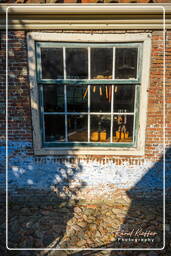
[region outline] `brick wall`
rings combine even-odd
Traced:
[[[9,114],[9,166],[15,170],[20,167],[20,172],[27,169],[39,168],[42,164],[46,165],[49,160],[48,156],[46,157],[34,157],[32,145],[32,127],[31,118],[30,95],[28,76],[27,48],[26,41],[26,31],[10,31],[9,34]],[[113,31],[110,33],[115,33],[152,32],[152,49],[151,60],[150,83],[148,94],[148,110],[146,130],[145,156],[139,157],[129,156],[124,156],[120,157],[116,156],[112,157],[113,161],[118,165],[122,165],[124,161],[130,161],[130,164],[143,166],[144,162],[151,162],[155,166],[160,159],[163,145],[163,37],[163,31],[134,31],[130,30],[128,31]],[[169,148],[171,141],[171,90],[170,91],[171,83],[171,63],[171,31],[167,31],[166,36],[166,139],[167,147]],[[0,68],[0,83],[1,89],[0,108],[1,118],[0,135],[2,150],[4,150],[5,140],[5,123],[3,122],[5,113],[5,33],[1,32],[1,38],[0,59],[1,63]],[[89,161],[99,160],[104,164],[106,160],[110,158],[110,156],[94,156],[90,157],[84,156],[82,158]],[[140,169],[135,171],[140,177]],[[55,162],[56,157],[51,157],[51,160]],[[123,168],[120,172],[126,175]],[[169,161],[170,151],[168,151],[168,163]],[[162,171],[162,167],[160,165],[160,171]],[[159,169],[158,165],[155,170]],[[1,157],[4,156],[2,152]],[[133,172],[132,177],[135,176]],[[146,167],[144,167],[144,173]]]
[[[165,75],[166,79],[166,144],[168,148],[171,144],[171,31],[168,31],[166,37],[166,77]],[[167,157],[169,161],[170,158],[171,159],[171,155]]]
[[[25,141],[32,142],[32,127],[31,120],[30,97],[28,75],[27,50],[26,39],[26,32],[22,31],[11,31],[9,34],[9,108],[9,140]],[[160,157],[161,149],[163,142],[163,31],[152,31],[152,50],[151,61],[150,84],[148,95],[148,111],[146,135],[146,145],[145,158],[156,160]],[[166,141],[168,145],[171,143],[170,132],[170,119],[169,114],[171,102],[169,89],[171,77],[169,72],[170,64],[170,50],[171,32],[169,31],[166,38],[166,111]],[[1,76],[0,81],[1,88],[3,88],[5,84],[5,33],[2,33],[1,38],[2,40],[0,53],[2,65],[0,67]],[[1,91],[1,113],[5,115],[4,105],[5,95],[4,88]],[[0,137],[2,140],[5,136],[5,129],[4,123],[1,122],[1,132]],[[129,30],[128,32],[137,32]]]
[[[27,55],[27,49],[25,37],[25,32],[19,31],[15,32],[9,32],[9,63],[8,67],[9,81],[9,102],[8,106],[9,112],[8,110],[9,116],[9,140],[24,140],[31,141],[32,139],[30,109],[30,102],[29,89],[28,78]],[[3,65],[1,65],[1,86],[4,87],[5,85],[5,33],[2,33],[2,40],[0,53],[1,55]],[[4,138],[5,132],[3,128],[1,131],[1,138]],[[2,100],[2,109],[4,106],[4,102]],[[5,97],[5,93],[3,89],[3,94]],[[4,97],[0,99],[4,100]],[[4,108],[2,112],[4,113]]]
[[[150,81],[150,85],[148,93],[148,113],[147,117],[146,138],[146,156],[147,158],[151,158],[157,161],[160,154],[161,153],[159,153],[162,147],[163,141],[163,124],[164,120],[163,113],[163,61],[164,48],[163,39],[163,32],[161,31],[153,31],[152,36],[152,47],[151,60]]]

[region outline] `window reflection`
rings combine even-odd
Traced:
[[[134,106],[135,90],[135,86],[133,85],[115,85],[114,88],[114,112],[121,112],[119,111],[126,112],[134,112]]]
[[[111,48],[91,48],[91,78],[94,79],[112,79],[112,69],[113,53],[113,49]]]
[[[85,48],[66,48],[66,71],[67,79],[87,79],[88,77],[88,50]]]
[[[63,79],[63,48],[41,48],[41,58],[42,74],[42,78],[45,79]]]
[[[137,59],[138,49],[136,48],[116,48],[116,52],[115,71],[115,78],[118,79],[135,79],[137,76]]]
[[[64,86],[56,85],[45,85],[43,86],[44,106],[44,111],[47,112],[64,112]]]
[[[64,141],[65,135],[65,120],[64,116],[60,115],[46,115],[44,116],[45,124],[45,141],[50,142]]]
[[[87,112],[88,108],[88,86],[67,86],[67,111],[70,112]]]
[[[68,120],[68,141],[73,141],[78,142],[76,141],[83,142],[87,142],[88,140],[88,134],[87,119],[88,119],[87,115],[69,115],[67,116]]]
[[[110,112],[111,110],[111,104],[112,90],[112,86],[104,85],[92,85],[91,88],[91,94],[90,99],[91,97],[90,106],[90,111],[93,112]]]

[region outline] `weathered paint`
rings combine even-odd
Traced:
[[[32,147],[31,143],[27,142],[9,142],[8,160],[9,164],[8,173],[8,178],[9,190],[13,190],[19,188],[47,189],[48,190],[55,186],[77,186],[81,184],[81,186],[93,188],[102,186],[104,193],[109,192],[112,190],[121,189],[131,190],[133,189],[138,190],[141,192],[148,191],[155,191],[163,189],[163,162],[154,163],[150,161],[145,161],[139,165],[135,164],[130,164],[126,161],[119,165],[108,159],[103,163],[93,160],[91,161],[81,160],[73,164],[68,157],[68,159],[61,163],[59,158],[55,157],[40,157],[28,156],[28,149]],[[1,166],[5,158],[5,146],[1,148]],[[1,180],[1,186],[4,186],[5,172],[0,172]],[[167,187],[171,186],[171,174],[167,173]],[[99,191],[98,189],[93,191],[98,195]],[[166,164],[167,168],[169,172],[170,165]]]

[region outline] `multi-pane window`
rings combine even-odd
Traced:
[[[39,91],[41,120],[42,136],[43,145],[50,146],[71,146],[75,145],[108,146],[132,146],[136,144],[138,121],[139,90],[141,83],[141,67],[142,43],[95,43],[50,43],[42,42],[36,44],[37,66],[37,79]]]

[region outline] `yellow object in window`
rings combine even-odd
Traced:
[[[116,131],[116,138],[119,139],[120,137],[120,132],[118,131]]]
[[[125,136],[124,132],[121,132],[121,139],[124,139],[125,137]]]
[[[99,133],[96,131],[94,132],[92,132],[91,135],[91,141],[98,141],[99,137]]]
[[[104,131],[100,132],[100,141],[106,141],[107,135],[105,129]]]
[[[100,96],[104,95],[103,94],[102,91],[102,87],[100,86],[99,90],[100,92]]]
[[[125,134],[125,138],[126,140],[129,136],[129,133],[127,131]]]

